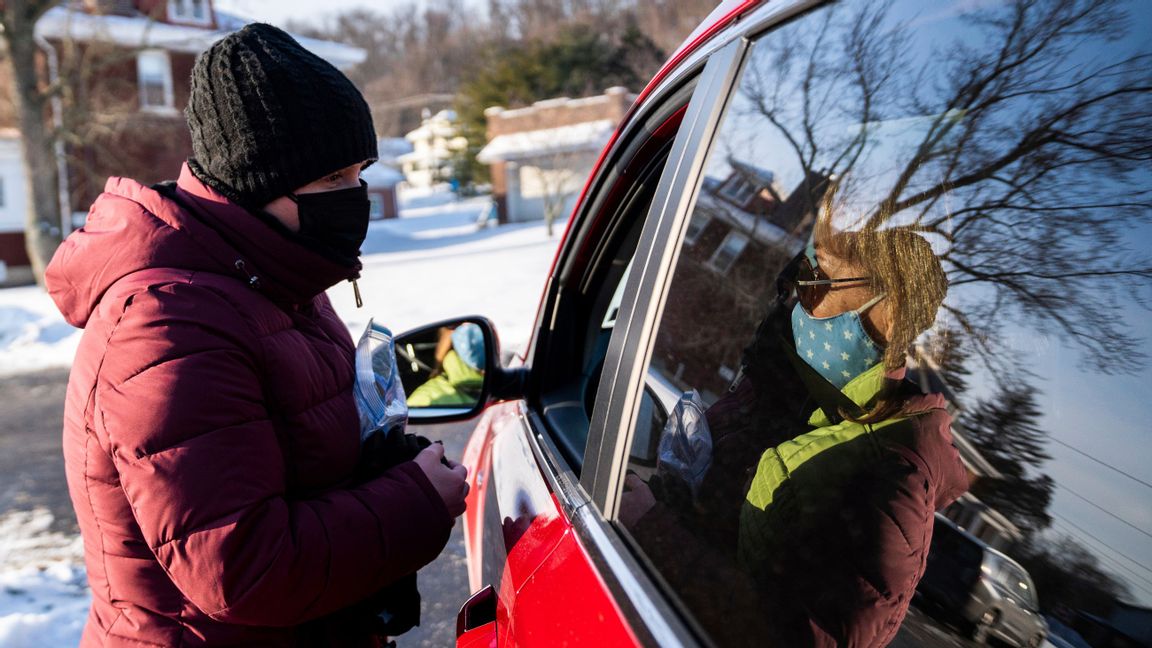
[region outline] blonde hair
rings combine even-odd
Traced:
[[[862,267],[872,280],[874,294],[884,293],[891,316],[891,328],[887,333],[888,340],[883,359],[885,367],[889,371],[904,365],[906,351],[915,339],[933,324],[947,290],[947,278],[929,243],[921,236],[905,228],[889,229],[855,232],[843,232],[832,235],[825,244],[833,255],[849,263]]]
[[[908,349],[919,335],[932,326],[947,291],[948,281],[939,260],[926,239],[909,228],[897,226],[884,229],[865,229],[861,231],[835,232],[827,218],[821,218],[816,225],[816,241],[836,257],[863,269],[872,282],[874,294],[885,294],[891,322],[882,359],[885,370],[891,371],[904,366]],[[872,423],[888,419],[904,410],[907,401],[899,393],[899,381],[887,379],[881,391],[867,412],[857,416],[847,412],[840,413],[846,419],[861,423]]]

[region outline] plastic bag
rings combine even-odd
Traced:
[[[712,437],[704,411],[704,405],[698,393],[693,390],[682,395],[670,416],[662,432],[658,446],[657,473],[665,483],[678,480],[686,484],[695,499],[712,459]]]
[[[385,434],[403,434],[407,424],[408,409],[404,388],[398,373],[393,335],[390,330],[370,320],[357,345],[355,399],[359,415],[362,441],[367,440],[375,431],[381,431]]]

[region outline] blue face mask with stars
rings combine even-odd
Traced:
[[[858,309],[827,318],[813,317],[799,302],[794,306],[791,319],[797,354],[838,389],[843,389],[851,380],[879,362],[883,354],[883,348],[871,339],[864,329],[860,315],[884,298],[881,293]]]

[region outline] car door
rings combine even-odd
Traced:
[[[780,610],[800,606],[809,631],[845,638],[874,610],[890,610],[871,639],[891,640],[911,596],[900,587],[919,580],[930,542],[933,510],[956,497],[955,462],[983,480],[945,513],[974,535],[1002,547],[1027,541],[1020,528],[1043,530],[1054,482],[1042,474],[1044,438],[1035,421],[1068,431],[1059,399],[1042,413],[1032,400],[1044,394],[1031,369],[1059,377],[1053,391],[1070,397],[1068,357],[1104,358],[1091,341],[1098,323],[1114,338],[1132,334],[1132,308],[1109,301],[1147,284],[1117,224],[1145,217],[1148,178],[1132,135],[1152,121],[1138,86],[1108,91],[1141,75],[1133,60],[1116,62],[1118,73],[1084,77],[1075,86],[1053,84],[1059,65],[1028,73],[1029,90],[1009,87],[992,99],[983,94],[1017,69],[985,65],[987,56],[1015,56],[1013,11],[1042,32],[1045,24],[1030,3],[948,3],[937,12],[911,0],[770,3],[747,16],[652,96],[671,103],[646,131],[676,123],[653,188],[628,213],[627,187],[649,186],[622,156],[629,146],[646,147],[638,125],[627,125],[592,181],[549,281],[527,362],[526,399],[489,411],[468,450],[477,485],[469,501],[469,540],[472,587],[496,586],[501,637],[524,643],[591,638],[658,645],[766,643],[765,622]],[[784,536],[751,532],[738,541],[717,531],[742,525],[749,479],[757,478],[760,459],[785,459],[776,448],[811,431],[819,408],[788,374],[795,366],[763,322],[777,316],[777,279],[812,239],[820,215],[831,214],[841,232],[872,225],[911,231],[928,242],[936,262],[952,284],[933,328],[893,345],[908,352],[902,374],[952,420],[862,469],[868,479],[850,483],[849,462],[817,454],[785,465],[844,502],[889,478],[902,495],[923,491],[913,516],[875,524],[884,534],[850,545],[861,512],[887,514],[908,502],[895,495],[870,507],[831,505],[823,538],[845,539],[841,549],[817,543],[787,545],[787,579],[747,568]],[[719,511],[701,505],[690,477],[682,489],[653,478],[652,449],[686,398],[746,429],[748,443],[724,449],[738,490]],[[1033,133],[1038,117],[1071,120],[1060,108],[1084,92],[1097,94],[1079,109],[1092,127],[1077,133],[1095,142],[1092,157],[1075,157],[1059,137]],[[757,377],[776,398],[768,404],[742,390],[749,362],[782,370]],[[818,605],[834,581],[866,603],[825,613]],[[900,252],[870,264],[899,296]],[[640,496],[648,510],[673,509],[669,523],[656,527],[633,515]],[[928,462],[914,445],[942,440],[958,445]],[[1125,429],[1123,418],[1087,405],[1068,421],[1091,411]],[[1103,323],[1078,307],[1088,302],[1116,317]],[[685,78],[692,77],[689,102],[670,99]],[[1103,250],[1114,250],[1126,269],[1116,276]],[[1106,104],[1127,117],[1110,126],[1101,111]],[[885,571],[894,548],[904,555],[899,571]],[[620,303],[611,328],[601,326],[612,301]],[[1061,302],[1066,286],[1092,289]],[[1107,205],[1118,206],[1116,222],[1098,216]],[[717,514],[715,526],[680,524]],[[1128,398],[1116,400],[1127,416],[1139,409]],[[907,474],[928,475],[922,483],[897,480]],[[1037,41],[1038,53],[1063,35]],[[865,436],[890,449],[896,440]],[[1139,187],[1140,200],[1129,200],[1127,187]],[[1112,492],[1133,507],[1129,490]],[[1079,44],[1058,47],[1054,61]],[[1073,601],[1077,592],[1054,590]]]
[[[636,583],[636,572],[617,537],[590,493],[597,457],[585,454],[606,354],[622,314],[643,298],[630,280],[635,267],[645,267],[654,244],[645,238],[650,218],[660,215],[682,188],[669,183],[684,181],[682,166],[700,146],[701,125],[711,117],[716,95],[726,87],[735,49],[730,49],[675,77],[652,97],[623,128],[577,212],[548,283],[535,336],[526,354],[526,399],[491,406],[482,417],[465,453],[464,463],[475,467],[465,524],[471,589],[491,587],[495,597],[496,634],[502,645],[555,645],[558,640],[614,645],[675,641],[684,634],[673,615]],[[653,375],[646,390],[645,410],[653,420],[666,419],[670,392],[663,378]],[[659,430],[654,425],[633,460],[652,467]]]
[[[891,641],[924,567],[934,511],[950,504],[947,514],[978,537],[1018,558],[1043,559],[1045,540],[1023,534],[1044,529],[1049,516],[1076,532],[1068,500],[1086,486],[1068,472],[1046,474],[1047,428],[1076,434],[1061,417],[1102,409],[1068,399],[1068,385],[1084,379],[1070,358],[1079,357],[1102,376],[1126,362],[1078,344],[1095,336],[1094,318],[1069,320],[1071,302],[1043,297],[1088,284],[1099,308],[1116,316],[1109,333],[1134,343],[1142,321],[1124,300],[1148,287],[1139,245],[1122,244],[1128,234],[1146,243],[1148,174],[1130,153],[1148,142],[1133,125],[1152,123],[1140,64],[1148,55],[1130,21],[1148,21],[1147,8],[1137,2],[1100,5],[1088,37],[1048,49],[1044,11],[1069,11],[1068,4],[946,3],[937,12],[909,0],[881,4],[846,0],[767,8],[747,18],[744,37],[732,43],[729,78],[715,95],[693,161],[674,177],[667,172],[668,200],[651,210],[608,350],[592,418],[581,486],[634,560],[639,582],[675,613],[694,639],[732,645],[762,638],[758,621],[790,606],[802,607],[811,631],[847,641],[861,628],[875,641]],[[911,246],[877,247],[867,264],[891,309],[930,302],[924,276],[944,274],[948,284],[919,330],[889,340],[900,356],[884,361],[908,384],[949,414],[932,434],[900,441],[870,430],[866,436],[893,453],[851,470],[853,449],[804,455],[792,441],[830,438],[846,428],[816,424],[819,397],[797,384],[787,346],[771,335],[779,322],[777,279],[817,235],[820,217],[836,232],[902,232],[932,255],[914,262]],[[653,438],[646,403],[652,375],[714,412],[725,430],[711,429],[713,442],[737,427],[750,441],[734,451],[726,435],[725,466],[739,467],[723,511],[707,510],[690,478],[679,492],[635,459]],[[787,520],[802,523],[819,511],[828,521],[810,544],[765,512],[767,532],[757,531],[749,483],[771,471],[774,461],[803,488],[803,513]],[[1013,57],[1015,19],[1026,21],[1039,58],[1021,61],[1022,71],[1006,70],[1015,89],[1002,88],[995,56]],[[1115,536],[1131,544],[1136,504],[1118,471],[1109,480],[1128,507]],[[1108,272],[1112,246],[1125,251],[1124,286],[1090,278]],[[651,509],[678,509],[660,525],[632,517],[636,497]],[[1054,131],[1066,127],[1097,143],[1084,158]],[[862,506],[857,498],[888,478],[899,486]],[[742,390],[750,363],[766,391],[747,398]],[[1116,402],[1134,415],[1136,381],[1128,380]],[[1131,206],[1120,221],[1098,218],[1112,201]],[[1037,189],[1056,179],[1077,198],[1066,200]],[[839,586],[855,603],[822,607]],[[828,371],[847,349],[806,364]],[[1088,60],[1119,72],[1099,77],[1085,73]],[[1114,123],[1095,107],[1106,103],[1126,117]],[[1053,584],[1053,595],[1075,601],[1077,592]],[[1077,533],[1106,557],[1111,545]],[[1032,371],[1056,377],[1050,394]],[[808,358],[831,351],[824,345],[804,351]],[[784,547],[789,561],[762,554]],[[1060,83],[1070,73],[1084,92]],[[919,482],[898,482],[898,475],[915,473]],[[1139,584],[1130,565],[1120,577]],[[750,408],[757,417],[731,421]],[[1083,18],[1062,13],[1070,26]]]

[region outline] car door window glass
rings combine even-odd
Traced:
[[[1152,173],[1149,14],[1143,1],[946,2],[845,0],[810,11],[753,40],[711,146],[651,349],[617,520],[641,558],[702,633],[722,644],[893,641],[928,564],[935,511],[943,511],[967,551],[1001,551],[1021,564],[1005,581],[1013,594],[1086,624],[1126,602],[1152,603],[1150,467],[1132,458],[1149,454],[1147,385],[1152,384],[1148,301],[1152,294]],[[923,581],[924,612],[906,618],[953,632],[980,619],[978,578]],[[977,615],[954,624],[927,614],[932,605]],[[1035,619],[1028,638],[1045,632]]]

